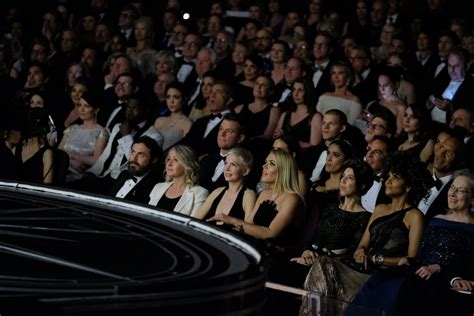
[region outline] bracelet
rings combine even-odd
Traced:
[[[374,255],[374,257],[373,262],[377,265],[382,265],[384,263],[385,257],[383,255],[379,254],[378,255]]]

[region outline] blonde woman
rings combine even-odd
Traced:
[[[190,147],[182,145],[176,145],[170,149],[167,155],[165,163],[165,177],[166,181],[161,183],[156,184],[150,194],[150,200],[148,204],[170,211],[192,216],[199,210],[206,199],[208,195],[208,191],[202,187],[198,185],[198,161],[195,153]]]
[[[279,150],[272,150],[267,157],[263,166],[261,181],[266,182],[266,190],[261,192],[251,213],[245,220],[239,219],[223,214],[218,214],[209,219],[209,221],[219,221],[231,225],[237,230],[258,239],[274,239],[277,247],[282,250],[290,249],[297,244],[299,235],[298,232],[301,227],[301,221],[303,213],[302,195],[298,183],[298,174],[295,159],[290,153]]]

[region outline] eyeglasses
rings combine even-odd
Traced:
[[[116,87],[118,87],[129,88],[132,84],[132,82],[117,82],[113,85]]]
[[[453,185],[451,185],[448,191],[449,193],[460,194],[469,194],[472,192],[466,189],[467,188],[456,187]]]
[[[374,124],[369,122],[368,124],[367,122],[367,127],[368,129],[381,130],[386,130],[386,127],[380,124]]]

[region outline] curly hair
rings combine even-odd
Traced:
[[[426,168],[425,164],[419,161],[410,160],[404,152],[398,152],[389,157],[389,171],[393,174],[400,176],[405,182],[407,188],[411,188],[407,192],[407,200],[413,205],[417,205],[424,198],[429,197],[431,187],[434,185],[434,181],[431,175]]]

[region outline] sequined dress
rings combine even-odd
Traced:
[[[474,237],[474,224],[470,224],[451,221],[439,218],[433,218],[430,222],[422,241],[418,255],[422,265],[440,264],[442,270],[460,257],[467,255],[473,249]],[[361,289],[354,299],[354,304],[369,306],[391,312],[395,310],[396,299],[401,285],[407,277],[412,276],[420,265],[416,265],[402,270],[402,273],[397,273],[391,274],[382,272],[374,274]],[[359,315],[356,313],[351,313],[351,315]]]

